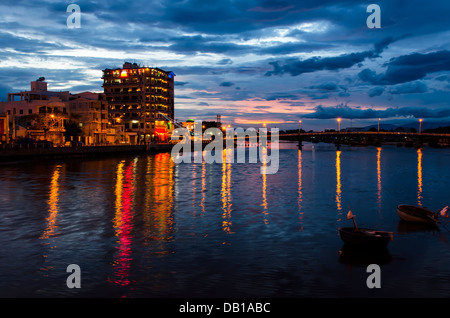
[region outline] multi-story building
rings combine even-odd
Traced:
[[[51,141],[56,144],[64,144],[64,121],[68,115],[65,101],[69,100],[70,92],[66,91],[59,92],[47,90],[47,84],[42,76],[38,80],[31,82],[31,90],[14,93],[8,93],[8,100],[5,102],[0,102],[0,113],[6,113],[9,121],[11,125],[9,131],[10,136],[14,140],[18,137],[27,137],[35,139],[42,139]]]
[[[105,143],[108,129],[108,106],[104,94],[88,92],[72,94],[68,91],[48,91],[46,81],[42,77],[35,81],[31,82],[31,90],[14,93],[8,93],[8,102],[0,102],[0,114],[5,113],[9,122],[9,137],[3,135],[2,141],[24,137],[39,140],[50,140],[56,145],[63,145],[68,138],[82,141],[87,145]],[[80,128],[76,135],[71,135],[71,131],[66,129],[69,122],[75,123]],[[114,128],[111,134],[110,143],[117,142]]]
[[[110,69],[103,70],[103,81],[104,93],[109,106],[109,120],[112,125],[122,126],[124,131],[122,137],[124,142],[128,142],[132,144],[153,141],[167,141],[170,133],[173,129],[174,107],[174,73],[170,71],[165,71],[158,68],[141,67],[135,63],[129,63],[125,62],[122,68]]]
[[[86,145],[101,144],[108,142],[113,143],[117,140],[107,140],[108,112],[108,106],[104,94],[89,92],[83,92],[85,93],[74,94],[70,96],[69,101],[66,102],[68,110],[72,118],[73,118],[80,124],[82,142],[83,140]]]

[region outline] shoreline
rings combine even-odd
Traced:
[[[4,162],[12,160],[30,160],[40,158],[77,158],[120,154],[133,153],[151,153],[166,152],[172,150],[173,144],[164,143],[166,144],[129,145],[92,146],[71,147],[34,148],[0,149],[0,161]]]
[[[55,158],[76,158],[95,157],[117,155],[127,154],[152,153],[170,152],[175,144],[163,143],[155,144],[137,145],[119,145],[97,146],[65,147],[39,148],[0,148],[0,162],[5,162],[19,160],[26,160]],[[357,148],[375,146],[375,147],[390,146],[395,146],[403,148],[414,148],[413,146],[400,145],[396,142],[387,142],[380,145],[374,145],[368,144],[362,145],[342,143],[341,146],[358,147]],[[296,144],[296,141],[280,140],[280,144]],[[449,149],[450,147],[448,146],[433,147],[427,144],[424,144],[428,147],[436,149]],[[333,143],[324,143],[328,145]]]

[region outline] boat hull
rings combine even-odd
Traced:
[[[349,245],[353,247],[366,248],[374,249],[376,248],[381,249],[387,247],[390,241],[392,236],[389,232],[379,231],[371,229],[360,228],[357,230],[354,228],[349,227],[345,228],[339,228],[338,230],[341,238],[344,243]]]
[[[424,208],[416,206],[408,205],[399,205],[397,208],[397,212],[400,218],[405,221],[410,222],[416,223],[431,224],[435,224],[439,221],[436,213]]]

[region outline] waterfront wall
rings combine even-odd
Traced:
[[[0,145],[0,160],[28,159],[46,157],[79,157],[92,156],[109,155],[129,153],[140,153],[163,152],[170,151],[174,145],[166,143],[164,144],[130,145],[93,146],[71,147],[47,147],[49,148],[41,147],[7,147],[7,145]]]

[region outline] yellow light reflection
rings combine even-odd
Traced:
[[[197,170],[196,172],[197,164],[194,163],[191,165],[193,170],[192,171],[192,187],[193,191],[192,194],[192,207],[195,207],[196,205],[196,178]]]
[[[338,211],[341,211],[342,209],[341,194],[342,194],[341,185],[341,158],[340,160],[341,151],[336,151],[336,201]]]
[[[379,208],[380,210],[381,206],[382,197],[381,194],[382,189],[381,170],[381,153],[382,149],[381,147],[377,147],[377,200]]]
[[[202,196],[200,206],[201,206],[202,216],[205,212],[205,208],[206,192],[206,162],[204,159],[202,162],[201,182],[201,190]]]
[[[422,149],[420,148],[418,149],[417,150],[418,159],[417,170],[417,174],[418,186],[417,195],[418,205],[421,206],[422,206],[422,202],[423,196],[422,191],[423,193],[423,185],[422,166],[422,154],[423,156]]]
[[[173,229],[173,212],[174,190],[174,167],[175,163],[171,159],[170,153],[160,153],[155,155],[154,159],[152,161],[154,164],[152,173],[147,175],[147,191],[151,192],[151,199],[147,208],[151,216],[149,228],[154,239],[170,241],[172,239]]]
[[[57,165],[54,170],[52,176],[50,184],[50,188],[49,197],[48,201],[47,201],[49,209],[49,213],[46,219],[47,224],[46,228],[42,234],[40,238],[43,239],[48,239],[54,235],[57,227],[56,223],[56,219],[58,214],[59,190],[59,181],[60,175],[61,165]]]
[[[262,199],[263,199],[262,203],[264,219],[264,224],[268,224],[268,212],[267,191],[267,148],[263,146],[262,151],[262,156],[261,160],[263,164],[262,168]]]
[[[302,225],[303,220],[302,201],[303,203],[302,183],[302,152],[299,148],[298,153],[298,206],[300,225],[300,231],[304,230],[303,229],[303,223]]]
[[[125,164],[125,161],[121,161],[117,166],[116,173],[116,177],[115,196],[116,200],[115,201],[115,209],[116,211],[114,221],[114,228],[116,229],[120,228],[122,220],[121,216],[122,212],[122,198],[123,176],[123,168]],[[118,232],[116,230],[116,236],[118,236]]]
[[[222,185],[221,189],[222,207],[223,212],[222,217],[222,229],[227,233],[231,233],[231,227],[232,223],[231,218],[232,205],[231,200],[231,163],[227,164],[226,159],[227,151],[225,148],[223,151],[222,175]]]

